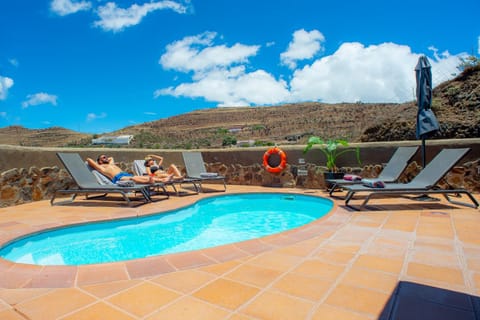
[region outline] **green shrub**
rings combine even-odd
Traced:
[[[235,136],[230,136],[232,135],[224,137],[224,138],[222,142],[222,146],[226,146],[235,145],[237,144],[237,140]]]

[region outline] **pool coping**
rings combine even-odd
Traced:
[[[242,259],[293,244],[316,237],[329,234],[345,223],[349,215],[341,214],[347,212],[337,206],[336,202],[332,201],[333,207],[326,215],[308,224],[284,232],[255,239],[198,250],[109,263],[72,266],[44,266],[16,263],[0,258],[0,272],[5,275],[0,282],[0,288],[68,288],[121,280],[145,279],[167,273],[197,268],[238,259]],[[225,194],[210,193],[192,197],[181,197],[174,206],[165,206],[170,200],[162,201],[136,208],[114,208],[110,214],[115,216],[115,212],[122,212],[123,216],[114,218],[101,217],[87,220],[83,217],[78,217],[76,222],[63,223],[37,224],[32,228],[25,228],[25,225],[12,223],[9,226],[9,235],[0,238],[0,245],[4,245],[14,240],[34,233],[65,226],[146,216],[166,212],[190,205],[202,199]],[[303,194],[328,199],[325,195],[314,190],[291,189],[287,191],[258,190],[238,191],[228,192],[229,195],[245,193],[276,193]],[[64,211],[65,206],[58,207],[54,206],[52,210]],[[81,207],[82,199],[76,201]],[[16,210],[24,207],[17,205]],[[106,211],[101,207],[99,211]]]

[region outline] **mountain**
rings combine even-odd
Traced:
[[[91,135],[77,132],[67,129],[59,127],[53,127],[45,129],[28,129],[21,126],[10,126],[8,127],[0,128],[0,144],[10,145],[25,146],[51,147],[64,146],[68,144],[74,144],[78,142],[91,137]]]
[[[431,139],[469,138],[480,137],[480,65],[466,69],[460,75],[453,79],[439,85],[433,90],[432,109],[437,117],[442,131],[434,135]],[[372,126],[364,132],[361,141],[385,141],[408,140],[415,140],[415,125],[417,108],[415,104],[413,108],[408,108],[408,114],[394,114],[391,119],[387,119],[382,123]]]
[[[346,137],[352,141],[358,141],[365,130],[373,125],[380,125],[388,119],[388,115],[394,113],[404,113],[411,107],[407,104],[403,105],[395,104],[339,104],[300,103],[271,107],[219,108],[196,111],[173,117],[129,127],[119,130],[114,134],[135,134],[138,147],[183,148],[221,147],[224,140],[233,137],[238,141],[252,140],[260,144],[286,143],[286,137],[293,143],[304,143],[312,133],[324,137]]]
[[[206,109],[128,127],[108,134],[111,135],[129,134],[136,136],[131,147],[172,149],[177,148],[218,148],[236,141],[253,141],[258,145],[292,143],[304,144],[311,134],[327,138],[342,137],[354,142],[415,140],[415,127],[417,107],[414,102],[400,104],[376,103],[350,103],[328,104],[309,102],[269,107],[231,107]],[[431,139],[480,137],[480,65],[468,68],[456,78],[438,85],[433,92],[432,108],[440,123],[442,131]],[[31,130],[16,126],[0,128],[0,144],[32,146],[84,146],[90,143],[92,136],[57,127],[39,130]]]

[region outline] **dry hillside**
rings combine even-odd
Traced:
[[[475,67],[467,69],[461,74],[455,78],[439,85],[434,89],[433,94],[432,109],[436,115],[440,124],[441,131],[434,136],[433,139],[466,138],[480,137],[480,64]],[[393,114],[391,119],[388,119],[379,125],[373,126],[364,132],[361,141],[382,141],[415,140],[415,123],[416,107],[413,108],[408,110],[408,114]]]
[[[10,145],[27,146],[52,147],[59,146],[64,146],[70,143],[80,142],[83,139],[90,139],[92,135],[78,132],[59,127],[53,127],[45,129],[35,129],[31,130],[20,126],[8,126],[10,127],[0,128],[0,144]]]
[[[415,130],[416,106],[414,102],[401,104],[326,104],[310,102],[270,107],[218,108],[197,111],[125,128],[108,134],[114,135],[123,134],[135,134],[134,144],[130,147],[153,148],[210,148],[221,147],[225,140],[233,138],[238,141],[251,140],[260,143],[286,143],[286,137],[295,137],[299,139],[289,142],[304,144],[309,135],[314,134],[327,138],[338,137],[348,138],[351,142],[370,141],[394,141],[415,139]],[[442,132],[432,138],[465,138],[480,137],[480,65],[467,70],[452,80],[439,85],[434,90],[432,107],[442,127]],[[32,146],[47,146],[88,145],[92,136],[61,128],[52,128],[40,130],[30,130],[17,126],[0,128],[0,144]]]
[[[402,105],[394,104],[337,104],[302,103],[272,107],[226,108],[220,108],[197,111],[186,114],[126,128],[115,133],[120,134],[134,134],[138,136],[137,143],[142,140],[145,145],[158,143],[161,148],[176,148],[217,147],[221,145],[226,136],[234,136],[238,141],[249,140],[277,143],[285,143],[287,137],[299,137],[298,143],[304,143],[309,135],[313,134],[327,137],[346,137],[353,141],[359,141],[364,131],[374,125],[380,125],[388,119],[388,115],[394,113],[405,114],[411,107],[407,104]]]

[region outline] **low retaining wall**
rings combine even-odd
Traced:
[[[183,162],[180,150],[95,149],[53,149],[0,146],[0,167],[0,207],[4,207],[51,198],[55,190],[75,187],[74,183],[55,155],[56,152],[77,152],[83,157],[95,157],[101,153],[112,155],[123,170],[130,171],[133,159],[142,159],[147,154],[159,154],[165,157],[165,163],[175,163],[183,170]],[[288,156],[288,164],[284,171],[279,174],[271,174],[264,169],[261,162],[266,148],[207,150],[201,150],[208,170],[224,175],[228,184],[307,188],[325,188],[323,172],[327,169],[318,163],[323,163],[323,156],[319,150],[314,150],[304,155],[302,146],[281,146]],[[480,140],[449,140],[445,142],[429,142],[427,162],[444,147],[463,147],[468,146],[473,150],[446,177],[440,184],[443,188],[454,187],[462,187],[472,192],[480,193]],[[346,157],[339,164],[343,172],[352,173],[371,178],[376,177],[398,146],[407,145],[414,145],[418,142],[387,143],[373,143],[359,145],[361,152],[362,166],[358,166],[351,157]],[[410,181],[420,170],[421,156],[419,151],[401,177],[402,182]],[[305,165],[298,164],[300,157],[306,161]],[[38,164],[50,164],[43,167]],[[11,166],[9,170],[6,166]]]
[[[55,166],[56,167],[46,167],[39,169],[33,166],[27,170],[23,168],[19,169],[15,168],[4,172],[0,175],[0,207],[5,207],[35,201],[47,199],[51,198],[55,190],[67,187],[71,187],[74,185],[70,176],[65,170]]]

